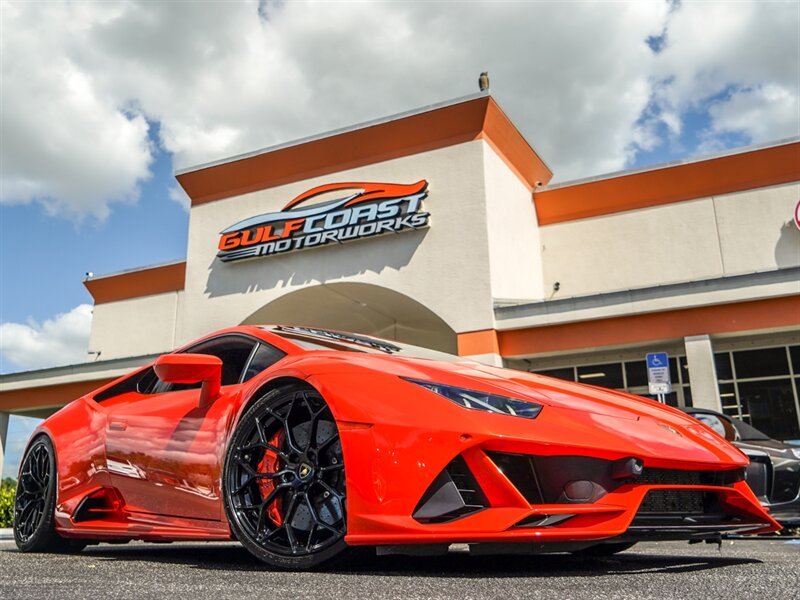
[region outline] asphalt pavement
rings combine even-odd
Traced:
[[[740,598],[769,600],[800,599],[800,542],[781,540],[727,540],[722,546],[671,542],[641,544],[624,553],[608,558],[587,559],[567,555],[507,556],[470,556],[461,547],[440,558],[386,556],[363,559],[357,564],[331,572],[299,573],[269,570],[235,543],[200,543],[99,545],[72,556],[20,554],[11,541],[0,541],[0,598],[5,600],[47,598],[67,599],[130,598],[265,598],[328,599],[449,598],[487,600],[497,598],[641,599],[660,598],[731,600]]]

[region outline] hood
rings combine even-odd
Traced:
[[[339,352],[325,353],[328,358],[335,358],[338,365],[334,370],[351,369],[357,372],[366,369],[386,375],[422,380],[530,400],[543,405],[547,421],[558,421],[561,427],[575,431],[581,426],[589,431],[604,430],[608,444],[636,445],[648,456],[657,458],[667,451],[673,458],[691,462],[711,464],[723,461],[733,466],[747,464],[747,459],[742,452],[704,425],[682,412],[649,399],[621,392],[508,369],[503,369],[471,362],[448,362],[367,354],[342,356]]]

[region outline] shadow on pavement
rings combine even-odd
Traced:
[[[330,569],[329,573],[384,576],[453,577],[468,578],[545,577],[593,577],[611,574],[648,575],[654,573],[688,573],[748,564],[762,564],[760,560],[717,554],[706,556],[651,554],[640,551],[622,553],[610,557],[592,558],[563,554],[520,556],[471,556],[465,552],[453,552],[441,557],[374,556],[360,554],[345,565]],[[94,545],[74,556],[74,560],[141,562],[182,565],[205,570],[250,571],[271,571],[270,567],[260,562],[238,544],[138,545],[128,546]]]

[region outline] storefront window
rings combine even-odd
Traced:
[[[737,379],[755,378],[785,375],[789,375],[788,357],[785,347],[733,352],[733,356]]]
[[[649,395],[646,360],[642,359],[615,363],[607,363],[584,365],[551,369],[535,370],[536,373],[556,378],[624,391],[656,400],[657,397]],[[668,405],[675,406],[692,406],[687,364],[685,356],[670,357],[670,372],[673,385],[673,392],[666,395],[665,400]]]
[[[775,438],[783,440],[800,438],[800,431],[791,380],[787,378],[765,382],[744,382],[738,384],[740,400],[743,406],[747,406],[749,414],[749,421],[753,426]]]
[[[577,376],[579,382],[613,389],[621,389],[625,388],[622,365],[621,363],[610,363],[612,364],[590,365],[577,367]]]
[[[760,349],[737,350],[716,353],[715,358],[722,411],[731,416],[742,419],[776,439],[800,439],[800,410],[798,406],[798,390],[800,383],[798,368],[800,360],[800,346],[782,346]]]

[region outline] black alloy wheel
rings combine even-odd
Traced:
[[[84,541],[63,539],[55,530],[54,510],[56,499],[56,467],[55,454],[52,443],[47,436],[41,435],[32,442],[23,459],[18,481],[14,505],[13,533],[17,547],[24,552],[59,552],[80,551],[85,545]]]
[[[346,510],[345,469],[339,433],[330,409],[321,395],[312,388],[298,385],[271,391],[254,403],[241,418],[230,440],[223,477],[223,489],[226,513],[234,534],[250,552],[268,564],[282,568],[311,569],[345,552]]]

